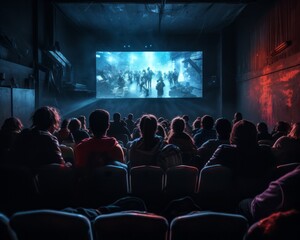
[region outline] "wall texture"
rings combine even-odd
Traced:
[[[237,49],[236,53],[237,65],[237,73],[236,77],[237,87],[237,109],[244,113],[245,118],[256,122],[261,121],[267,122],[270,126],[274,125],[277,120],[284,120],[290,122],[295,122],[300,120],[300,112],[299,110],[300,102],[298,94],[300,89],[300,33],[298,25],[300,21],[300,2],[296,0],[278,0],[276,1],[261,1],[250,6],[238,20],[236,26],[236,37]],[[274,49],[283,42],[288,41],[292,44],[283,51],[277,54],[273,54]]]

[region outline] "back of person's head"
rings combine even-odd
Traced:
[[[296,139],[300,139],[300,122],[296,123],[295,122],[292,126],[292,128],[289,134],[287,135],[290,137]]]
[[[133,120],[133,114],[131,113],[129,113],[127,117],[129,121],[130,120]]]
[[[180,117],[176,117],[172,120],[171,125],[171,130],[175,133],[181,133],[183,132],[185,128],[185,124],[186,124],[184,119]]]
[[[193,123],[193,129],[199,129],[201,126],[201,118],[199,118],[195,119],[195,121]]]
[[[216,120],[215,124],[215,128],[219,137],[219,139],[223,139],[225,140],[229,139],[231,131],[232,128],[231,123],[228,119],[222,118],[220,118]]]
[[[246,120],[241,120],[236,123],[235,123],[231,132],[230,139],[230,143],[239,146],[253,146],[257,144],[257,133],[255,125],[251,122]]]
[[[234,115],[233,123],[234,122],[235,123],[243,119],[242,113],[238,112],[237,111]]]
[[[61,129],[65,129],[69,127],[68,126],[70,121],[69,119],[64,119],[61,124]]]
[[[158,124],[157,126],[157,130],[156,134],[160,136],[164,139],[166,138],[166,132],[164,128],[161,124]]]
[[[121,114],[117,112],[118,113],[114,113],[113,116],[114,123],[115,122],[119,122],[121,119]]]
[[[203,129],[208,129],[208,130],[213,128],[214,124],[214,120],[212,116],[208,115],[204,115],[201,119],[201,125]]]
[[[189,116],[187,115],[183,115],[182,119],[183,118],[187,123],[189,120]]]
[[[109,114],[106,110],[101,109],[97,109],[90,114],[89,119],[89,125],[91,130],[95,136],[100,136],[105,135],[110,123],[109,122],[110,115]]]
[[[15,117],[11,117],[6,119],[5,120],[1,128],[2,131],[7,132],[20,132],[22,130],[23,126],[23,125],[20,119],[19,119]]]
[[[86,117],[84,115],[80,115],[80,116],[76,118],[81,122],[81,126],[84,127],[86,127]]]
[[[283,132],[287,134],[290,130],[290,124],[284,121],[279,121],[276,123],[275,130],[275,131],[279,132]]]
[[[76,118],[72,118],[69,123],[68,127],[71,132],[79,130],[81,127],[81,122]]]
[[[257,125],[257,132],[260,133],[268,133],[268,127],[266,123],[264,122],[259,122]]]
[[[44,106],[36,110],[32,116],[32,126],[35,127],[40,130],[49,130],[51,127],[53,130],[58,129],[60,120],[60,116],[56,108],[48,106]]]
[[[150,114],[146,114],[142,116],[141,120],[139,125],[141,134],[144,139],[153,139],[156,133],[157,129],[157,119],[154,115]]]
[[[300,239],[300,215],[299,211],[295,210],[288,210],[290,211],[280,212],[274,213],[267,217],[252,225],[248,230],[248,231],[244,237],[244,240],[296,240]]]

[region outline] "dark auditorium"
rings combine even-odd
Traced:
[[[293,0],[28,0],[1,0],[0,7],[0,240],[222,240],[273,240],[300,239],[300,31],[300,1]]]

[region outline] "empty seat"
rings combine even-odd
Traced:
[[[130,171],[130,183],[131,195],[142,198],[145,202],[147,206],[149,211],[155,211],[160,209],[164,205],[163,196],[163,191],[165,183],[164,178],[164,171],[160,167],[154,166],[148,166],[145,165],[141,166],[132,167]]]
[[[89,220],[85,216],[78,214],[68,213],[59,211],[51,210],[35,210],[33,211],[19,212],[13,215],[10,220],[10,224],[12,228],[16,233],[19,240],[54,240],[92,240],[92,233],[91,226]]]
[[[246,232],[248,228],[248,224],[247,219],[240,215],[216,212],[197,212],[194,213],[178,217],[173,220],[170,225],[170,240],[189,240],[193,239],[210,240],[241,240]]]
[[[97,240],[108,240],[112,239],[117,240],[141,240],[139,239],[148,240],[166,240],[168,231],[168,222],[164,217],[153,214],[148,213],[134,212],[122,212],[116,213],[102,215],[97,217],[94,223],[94,229]]]
[[[190,166],[183,165],[179,165],[179,166],[172,167],[166,170],[166,183],[165,192],[167,200],[168,201],[186,196],[194,196],[195,193],[197,189],[196,187],[199,173],[198,168]]]
[[[197,201],[201,208],[205,210],[208,210],[229,212],[235,209],[235,204],[237,204],[236,196],[234,190],[233,177],[231,169],[218,164],[219,165],[215,165],[204,167],[200,172],[197,195]]]

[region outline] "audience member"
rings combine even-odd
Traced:
[[[108,137],[106,134],[110,124],[109,121],[109,113],[106,111],[101,109],[97,109],[90,114],[89,119],[89,125],[91,130],[93,134],[92,138],[85,139],[75,147],[74,151],[75,157],[75,167],[80,169],[89,171],[95,168],[110,164],[120,165],[125,167],[124,154],[122,148],[116,139],[112,137]]]
[[[293,209],[299,210],[300,206],[300,197],[299,193],[300,183],[300,166],[295,168],[295,169],[269,184],[268,188],[261,193],[252,198],[245,199],[240,202],[239,209],[240,213],[247,217],[250,222],[255,222],[267,217],[273,213],[280,211],[287,211]]]
[[[59,143],[62,144],[64,144],[70,146],[70,145],[73,146],[75,142],[72,134],[68,127],[70,120],[68,119],[64,119],[61,124],[61,126],[59,130],[54,133],[54,134],[57,138]]]
[[[295,210],[291,210],[283,212],[276,212],[254,224],[248,229],[248,231],[244,237],[244,240],[285,240],[287,239],[292,240],[296,240],[300,239],[300,227],[299,229],[300,221],[300,215],[299,211]]]
[[[265,188],[268,181],[267,174],[273,167],[276,162],[269,146],[262,145],[258,145],[257,140],[257,134],[255,125],[253,123],[246,120],[239,120],[233,127],[230,137],[230,145],[225,145],[227,144],[220,145],[213,155],[207,163],[206,166],[210,166],[216,164],[220,164],[229,168],[233,171],[238,189],[239,198],[244,198],[247,196],[253,196]]]
[[[273,151],[277,159],[276,160],[276,164],[278,165],[296,162],[300,162],[300,122],[296,123],[294,123],[290,132],[287,136],[283,136],[278,139],[274,144],[272,148]]]
[[[208,115],[204,115],[201,119],[201,127],[194,136],[194,140],[197,148],[201,147],[201,145],[205,142],[210,139],[216,139],[216,132],[213,128],[214,124],[214,118]]]
[[[81,122],[76,118],[72,118],[69,123],[68,127],[72,134],[75,142],[77,144],[79,144],[83,139],[88,138],[91,136],[85,131],[81,129]]]
[[[123,145],[126,146],[128,141],[130,140],[130,133],[126,125],[125,121],[121,120],[121,114],[119,113],[114,113],[113,116],[113,120],[110,124],[109,128],[107,132],[107,135],[115,138],[122,141]]]
[[[133,119],[133,114],[131,113],[129,114],[128,115],[126,121],[125,119],[126,125],[131,135],[133,132],[134,127],[135,129],[135,123]]]
[[[193,123],[192,125],[193,127],[192,132],[192,136],[193,136],[198,132],[201,127],[201,117],[197,117]]]
[[[13,158],[15,163],[27,166],[34,170],[44,165],[54,163],[65,164],[57,139],[53,134],[59,125],[60,117],[58,111],[53,107],[46,106],[40,108],[35,111],[32,117],[32,128],[23,130],[19,136],[16,141],[15,147],[13,149]]]
[[[218,118],[215,123],[215,127],[217,134],[217,138],[215,139],[211,139],[202,144],[202,145],[198,150],[198,155],[200,156],[201,160],[202,161],[206,163],[212,156],[215,151],[218,147],[218,146],[223,144],[227,144],[231,143],[229,141],[231,130],[232,129],[231,124],[229,120],[224,118]]]
[[[234,117],[232,121],[232,124],[234,124],[243,119],[242,113],[238,112],[237,111],[234,115]]]
[[[88,134],[89,132],[89,131],[86,125],[86,116],[82,115],[78,116],[77,118],[81,123],[81,130],[86,131]]]
[[[157,134],[159,136],[161,136],[165,141],[167,137],[167,135],[165,129],[161,124],[158,124],[157,129],[156,135]]]
[[[259,122],[256,127],[257,129],[257,141],[264,140],[272,140],[272,137],[270,133],[269,134],[268,125],[264,122]]]
[[[183,118],[179,117],[175,117],[171,122],[171,129],[168,138],[168,142],[169,144],[173,144],[179,147],[182,153],[182,162],[185,164],[189,164],[192,158],[192,157],[196,156],[197,152],[196,146],[195,146],[193,138],[187,133],[185,132],[186,126],[185,128],[186,122]]]
[[[289,132],[291,127],[290,124],[284,121],[278,121],[275,126],[273,132],[271,133],[272,137],[272,138],[274,142],[282,136],[286,136]]]
[[[15,117],[11,117],[6,119],[5,120],[0,131],[0,158],[1,160],[0,164],[5,162],[9,160],[9,155],[10,151],[14,144],[19,134],[23,128],[23,124],[22,124],[21,120]]]
[[[187,115],[183,115],[182,118],[184,119],[185,123],[185,127],[184,131],[190,135],[192,134],[192,127],[189,122],[189,116]]]
[[[129,147],[128,154],[128,165],[131,167],[141,165],[157,165],[157,157],[160,150],[165,145],[163,138],[157,135],[156,136],[157,128],[157,120],[155,116],[151,114],[146,114],[142,116],[139,126],[141,134],[141,137],[136,139],[132,141]]]

